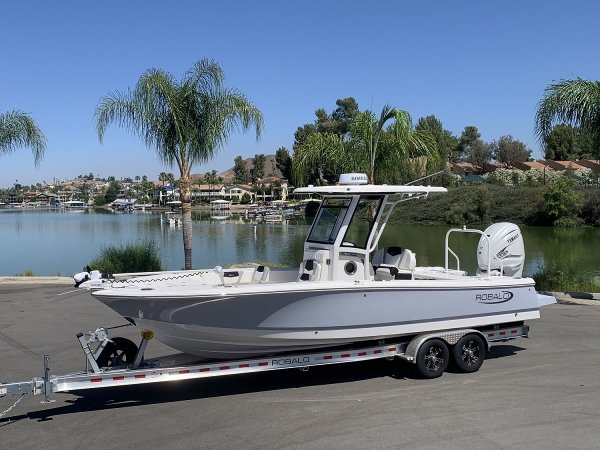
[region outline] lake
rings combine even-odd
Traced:
[[[88,210],[76,212],[61,210],[23,209],[0,209],[0,276],[13,276],[29,270],[36,275],[58,275],[69,276],[82,270],[104,247],[124,245],[134,242],[153,240],[158,246],[164,269],[177,270],[182,268],[184,259],[181,228],[163,223],[160,212],[139,212],[119,214],[104,210]],[[193,268],[209,268],[253,261],[296,267],[301,263],[304,239],[311,224],[302,219],[281,223],[255,223],[237,214],[225,219],[212,219],[209,212],[193,211]],[[598,273],[600,269],[600,250],[596,245],[600,240],[600,228],[583,228],[570,230],[536,227],[522,227],[526,251],[525,275],[531,275],[546,260],[562,259],[575,261],[582,271]],[[444,238],[449,226],[433,226],[388,224],[379,246],[395,245],[409,248],[417,254],[417,265],[444,265]],[[476,247],[480,236],[472,234],[458,234],[450,238],[450,247],[460,255],[462,268],[472,272],[476,267]]]

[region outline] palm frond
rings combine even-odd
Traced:
[[[0,154],[5,153],[10,153],[21,147],[31,147],[34,158],[34,163],[37,167],[43,157],[46,146],[46,138],[33,119],[27,113],[17,110],[12,110],[0,115]]]
[[[600,82],[584,80],[580,78],[572,80],[562,80],[546,87],[543,97],[538,104],[535,121],[535,132],[539,140],[544,142],[552,130],[553,126],[559,123],[564,123],[579,127],[592,129],[595,134],[600,133],[598,126],[600,122]]]

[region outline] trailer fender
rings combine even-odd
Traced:
[[[413,338],[409,343],[404,354],[398,356],[399,357],[415,364],[415,358],[419,351],[419,350],[424,343],[429,340],[435,338],[443,340],[448,346],[454,346],[463,336],[470,334],[475,334],[481,337],[486,347],[486,351],[489,351],[489,343],[486,336],[478,330],[474,329],[460,329],[462,330],[457,330],[442,332],[421,334]]]

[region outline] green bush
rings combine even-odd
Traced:
[[[569,261],[550,261],[539,266],[538,271],[532,277],[536,283],[536,289],[542,291],[582,292],[600,292],[600,284],[593,281],[592,274],[581,273],[581,271],[574,260]]]
[[[600,191],[595,189],[593,190],[585,191],[586,196],[584,204],[581,213],[582,218],[586,224],[594,226],[600,226]]]
[[[37,275],[30,269],[28,269],[23,272],[15,274],[17,275],[15,276],[28,277],[33,277]]]
[[[578,215],[582,208],[584,199],[583,195],[575,190],[575,181],[567,176],[563,176],[550,184],[544,191],[543,195],[544,199],[544,208],[545,214],[552,225],[559,227],[569,227],[576,226],[581,220]]]
[[[157,246],[152,240],[144,242],[115,247],[106,247],[101,250],[97,258],[92,261],[89,265],[93,270],[98,270],[103,274],[108,274],[138,272],[149,272],[162,270]]]

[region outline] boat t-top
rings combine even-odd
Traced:
[[[414,336],[420,333],[469,328],[476,329],[505,324],[517,324],[540,317],[540,307],[554,302],[553,298],[536,294],[533,278],[521,277],[525,253],[521,232],[515,224],[497,223],[485,230],[451,229],[445,238],[445,267],[421,267],[417,265],[418,257],[398,235],[396,245],[382,248],[378,245],[393,209],[404,202],[421,200],[429,195],[447,192],[443,187],[368,184],[365,174],[344,174],[337,185],[301,187],[294,192],[321,196],[322,201],[304,245],[303,258],[296,269],[275,269],[261,264],[254,267],[224,269],[220,266],[202,270],[128,274],[116,274],[110,279],[100,279],[97,273],[91,274],[92,280],[82,284],[90,289],[93,296],[141,329],[152,331],[157,339],[179,351],[203,357],[225,359],[275,354],[368,342],[380,342],[404,336]],[[460,269],[460,260],[448,245],[448,235],[456,232],[477,233],[481,236],[477,250],[478,270],[473,276]]]

